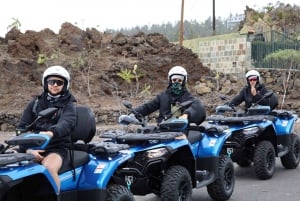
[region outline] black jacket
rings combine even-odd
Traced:
[[[33,100],[28,104],[23,113],[19,124],[17,128],[24,129],[28,125],[33,122],[36,118],[38,113],[43,110],[48,108],[53,107],[59,108],[57,112],[51,117],[47,118],[43,118],[37,121],[30,130],[34,132],[45,131],[52,131],[54,135],[51,140],[47,148],[45,149],[56,148],[60,148],[67,147],[71,141],[70,132],[75,127],[76,121],[76,110],[75,103],[76,101],[73,95],[68,91],[66,93],[55,100],[50,101],[47,93],[43,93],[38,97],[38,101],[36,103],[36,99]]]
[[[237,106],[238,105],[245,101],[245,110],[247,110],[253,103],[257,103],[260,99],[259,105],[270,106],[271,110],[275,109],[277,107],[278,103],[278,99],[276,95],[274,93],[271,97],[261,100],[264,94],[268,92],[268,91],[263,84],[257,84],[255,88],[256,88],[257,93],[254,97],[251,93],[251,89],[250,85],[244,87],[237,96],[236,96],[228,103],[231,105]]]
[[[171,112],[171,106],[176,104],[177,102],[180,103],[191,100],[193,100],[193,102],[191,106],[184,111],[182,112],[188,114],[188,119],[190,123],[200,124],[201,123],[205,120],[206,116],[206,112],[204,106],[203,106],[201,101],[193,96],[185,89],[184,89],[183,93],[179,96],[174,96],[171,92],[170,88],[166,90],[157,95],[154,99],[140,106],[135,109],[136,111],[144,116],[146,116],[156,111],[157,110],[159,110],[159,115],[157,121],[159,123],[163,120],[165,116],[170,114]]]

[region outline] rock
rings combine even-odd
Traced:
[[[210,87],[209,87],[204,83],[201,83],[197,84],[197,85],[193,87],[193,90],[197,93],[195,94],[202,95],[212,92],[210,91],[212,91]]]

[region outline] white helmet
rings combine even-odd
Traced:
[[[48,68],[44,71],[42,79],[42,84],[45,89],[45,85],[44,87],[47,78],[50,76],[58,76],[62,78],[66,81],[67,84],[65,85],[67,90],[68,88],[69,90],[70,75],[66,69],[64,67],[60,66],[52,66]]]
[[[168,80],[170,81],[172,76],[175,75],[180,75],[184,76],[184,82],[188,81],[187,80],[187,71],[181,66],[175,66],[171,68],[168,73]]]
[[[245,76],[246,78],[247,79],[252,76],[256,76],[259,80],[260,76],[260,75],[258,71],[254,70],[251,70],[247,72]]]

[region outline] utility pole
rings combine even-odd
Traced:
[[[180,29],[180,36],[179,43],[181,47],[183,44],[183,35],[184,29],[183,31],[184,27],[183,29],[183,23],[184,9],[184,0],[182,0],[181,10],[181,14]]]
[[[215,12],[215,0],[213,0],[213,15],[212,19],[213,17],[213,23],[212,21],[213,25],[212,23],[213,33],[211,34],[216,35],[216,27]]]

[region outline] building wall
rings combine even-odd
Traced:
[[[222,39],[203,41],[199,42],[198,54],[201,61],[204,65],[208,67],[212,70],[219,72],[228,73],[235,73],[239,74],[245,72],[245,68],[251,68],[251,43],[247,41],[247,36],[243,37],[234,38],[226,39]]]

